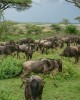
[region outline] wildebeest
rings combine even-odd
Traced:
[[[25,38],[20,40],[16,43],[22,44],[20,45],[25,44],[29,44],[34,42],[35,41],[31,38]]]
[[[66,38],[61,38],[61,40],[62,42],[67,44],[67,46],[69,46],[71,41],[72,40],[68,37],[64,37]]]
[[[55,59],[44,58],[42,59],[31,61],[27,61],[22,64],[22,67],[21,72],[18,73],[21,73],[23,68],[23,72],[21,76],[22,80],[29,76],[31,72],[38,73],[44,73],[45,74],[50,73],[50,75],[53,79],[53,76],[54,72],[53,74],[54,69],[58,69],[59,72],[63,71],[62,70],[62,61],[59,59],[55,60]]]
[[[15,44],[16,43],[12,40],[5,42],[0,42],[0,44],[1,46],[10,45],[14,46]]]
[[[76,64],[79,60],[80,53],[80,49],[79,46],[67,46],[60,55],[61,56],[70,57],[74,57],[75,58],[75,62]]]
[[[15,47],[15,46],[10,45],[6,45],[4,46],[0,46],[0,55],[4,55],[2,54],[8,55],[12,55],[12,53],[16,50]]]
[[[15,45],[15,46],[17,53],[17,58],[20,58],[19,53],[20,52],[21,52],[25,53],[26,59],[31,59],[33,54],[34,50],[31,50],[30,47],[24,44],[22,45]]]
[[[45,83],[43,79],[44,78],[42,78],[39,76],[32,76],[28,79],[27,80],[25,87],[25,100],[42,100],[42,94],[44,86],[44,82]]]
[[[40,49],[41,53],[45,53],[48,54],[48,49],[50,49],[51,48],[53,52],[53,48],[56,49],[56,47],[60,46],[59,45],[58,40],[55,36],[55,38],[49,38],[40,40],[38,44],[38,48]]]

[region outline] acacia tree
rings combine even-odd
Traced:
[[[3,17],[3,13],[0,9],[0,21],[1,21]]]
[[[18,10],[23,10],[31,6],[32,0],[0,0],[0,9],[3,10],[8,9],[6,8],[11,8],[12,7],[17,9]]]
[[[74,19],[77,20],[80,24],[80,16],[79,16]]]
[[[59,22],[66,25],[70,23],[68,19],[64,18],[63,18],[61,22]]]
[[[6,34],[4,29],[6,29],[6,26],[3,14],[3,11],[8,8],[14,8],[18,10],[19,11],[24,10],[30,7],[31,7],[32,0],[0,0],[0,22],[2,19],[2,23],[0,25],[0,39],[2,40],[5,35],[5,38],[7,34]]]
[[[80,8],[80,0],[65,0],[65,1],[75,4],[76,7]]]

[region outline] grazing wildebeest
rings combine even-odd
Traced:
[[[66,38],[61,38],[61,40],[62,42],[67,44],[67,46],[70,46],[71,40],[69,37],[64,37]]]
[[[0,55],[4,55],[2,54],[8,55],[12,55],[12,53],[16,50],[15,47],[15,46],[10,45],[6,45],[4,46],[0,46]]]
[[[61,56],[70,57],[74,57],[75,58],[75,62],[76,64],[79,60],[79,55],[80,57],[79,50],[80,49],[78,45],[78,47],[76,46],[67,46],[60,55]]]
[[[19,53],[20,52],[21,52],[25,53],[26,59],[31,59],[33,54],[34,50],[30,50],[30,47],[24,44],[22,45],[15,45],[15,46],[17,53],[17,58],[20,58]]]
[[[46,52],[47,55],[48,53],[48,49],[50,49],[51,48],[53,52],[53,49],[57,50],[57,46],[58,48],[60,44],[58,41],[53,41],[47,40],[47,41],[43,43],[42,53],[45,52]]]
[[[80,46],[80,37],[75,37],[74,40],[77,46],[78,43]]]
[[[63,71],[62,70],[62,61],[60,59],[54,60],[56,59],[43,58],[45,59],[41,59],[32,61],[27,61],[23,63],[21,71],[19,73],[21,74],[22,71],[23,69],[23,71],[22,75],[21,76],[22,80],[22,81],[27,77],[29,76],[31,72],[38,73],[42,73],[46,74],[50,73],[50,75],[53,79],[53,74],[55,73],[53,73],[55,69],[58,69],[59,72]],[[20,74],[18,74],[18,75],[19,75]]]
[[[16,43],[12,40],[5,42],[0,42],[0,44],[1,46],[10,45],[14,46],[15,44]]]
[[[46,52],[46,54],[48,54],[48,50],[49,48],[53,48],[53,45],[51,41],[47,41],[43,43],[43,47],[41,51],[43,52],[41,53]]]
[[[44,78],[42,78],[39,76],[32,76],[28,79],[27,80],[25,87],[25,100],[42,100],[42,94],[44,86],[44,82],[45,83],[43,79]]]
[[[29,44],[34,42],[35,41],[31,38],[25,38],[20,40],[16,43],[22,44],[20,45],[25,44]]]
[[[49,40],[44,39],[40,39],[42,40],[39,40],[38,44],[38,48],[41,52],[42,51],[43,45],[44,43],[48,41]]]

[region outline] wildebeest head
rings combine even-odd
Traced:
[[[33,79],[30,83],[30,87],[33,100],[36,100],[39,93],[37,92],[39,92],[38,87],[39,89],[39,84],[37,80]]]
[[[29,100],[38,100],[36,99],[41,100],[40,96],[41,97],[42,97],[42,93],[44,85],[45,81],[44,83],[43,77],[42,79],[41,77],[36,75],[37,76],[32,76],[29,78],[28,78],[25,90],[25,97],[30,98]],[[27,100],[28,100],[28,99],[27,98]]]
[[[56,59],[50,59],[50,64],[51,62],[52,69],[58,68],[58,71],[61,72],[62,72],[62,61],[60,59],[54,60]]]

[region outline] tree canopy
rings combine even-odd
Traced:
[[[75,4],[76,7],[80,8],[80,0],[65,0],[65,1]]]
[[[60,23],[63,24],[65,24],[66,25],[70,23],[68,19],[65,18],[64,17]]]
[[[0,0],[0,9],[3,10],[8,9],[6,8],[11,8],[12,7],[17,9],[18,10],[23,10],[31,6],[32,0]]]
[[[79,16],[74,19],[77,20],[80,24],[80,16]]]

